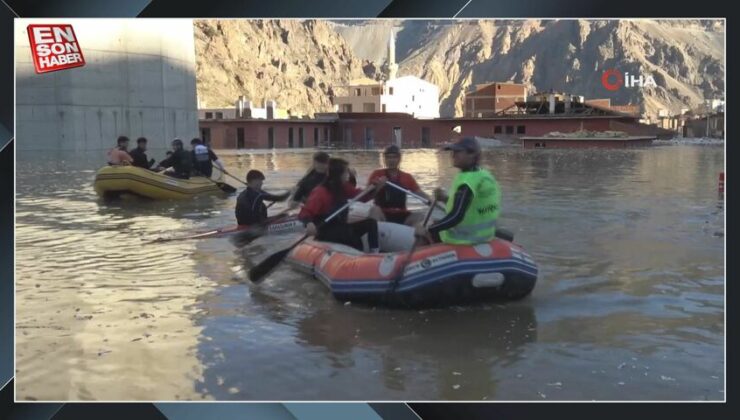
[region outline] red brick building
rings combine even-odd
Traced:
[[[607,99],[593,99],[585,100],[585,104],[601,108],[623,113],[628,114],[635,116],[639,116],[641,114],[640,105],[612,105],[611,101],[608,97]]]
[[[393,144],[406,148],[437,147],[451,140],[453,127],[461,125],[461,135],[517,141],[522,137],[538,137],[554,131],[567,133],[581,130],[600,131],[623,131],[633,136],[637,135],[672,136],[672,132],[650,125],[640,124],[635,117],[587,107],[582,105],[567,114],[526,113],[485,118],[456,118],[416,119],[405,113],[346,113],[326,114],[316,119],[267,120],[263,119],[200,120],[201,137],[211,140],[214,148],[223,149],[258,148],[294,148],[333,147],[354,149],[374,149]]]
[[[513,106],[517,102],[522,102],[526,101],[527,93],[526,87],[522,84],[493,82],[492,83],[476,85],[472,91],[466,93],[464,105],[464,117],[469,118],[486,118],[493,117],[497,114]]]

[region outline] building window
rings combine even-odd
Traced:
[[[318,147],[319,143],[319,129],[320,128],[316,127],[314,129],[314,147]]]
[[[402,134],[401,127],[393,127],[393,144],[394,144],[399,147],[402,147]]]
[[[290,126],[289,131],[288,142],[288,146],[289,148],[293,148],[294,146],[294,128]]]
[[[431,147],[431,132],[430,127],[422,127],[421,132],[421,147],[422,147],[426,148]]]
[[[387,112],[386,105],[387,104],[382,104],[382,111],[383,113]]]
[[[502,126],[498,125],[497,125],[495,126],[494,127],[494,134],[501,134],[502,132]]]
[[[505,128],[506,135],[507,134],[513,134],[514,132],[514,127],[510,125],[507,125]]]
[[[375,112],[375,104],[373,103],[364,103],[363,106],[363,112]]]
[[[221,112],[216,112],[216,119],[223,119],[223,113]]]
[[[394,89],[393,87],[389,87],[389,95],[393,95],[394,93]]]
[[[365,127],[365,147],[366,149],[370,149],[374,148],[374,132],[373,128],[369,127]]]
[[[526,130],[524,125],[520,125],[518,126],[517,127],[517,134],[525,134],[525,130]]]
[[[360,88],[356,88],[355,91],[355,96],[362,96],[362,92]]]
[[[327,147],[330,143],[330,132],[328,127],[325,127],[324,130],[324,142]]]
[[[413,103],[415,100],[415,95],[412,95],[412,99],[411,97]]]
[[[238,129],[237,127],[237,149],[243,149],[245,146],[245,140],[244,129],[243,127],[239,127]]]
[[[350,104],[343,104],[342,107],[342,112],[347,113],[351,113],[352,111],[352,105]]]
[[[204,142],[210,142],[211,138],[211,129],[209,128],[201,128],[201,137]]]
[[[303,127],[299,127],[298,130],[298,141],[299,139],[298,146],[299,148],[303,148],[304,146],[304,129]]]
[[[379,87],[376,87],[372,88],[372,94],[373,96],[377,96],[381,94],[381,89]]]
[[[205,119],[213,119],[213,112],[205,112]]]
[[[274,127],[269,127],[268,130],[268,143],[267,147],[271,149],[275,147],[274,142]]]
[[[352,143],[352,128],[350,127],[344,127],[344,134],[343,138],[344,146],[348,148],[351,147]]]

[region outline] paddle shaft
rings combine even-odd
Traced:
[[[417,194],[412,191],[398,185],[390,181],[386,181],[386,184],[417,199],[426,205],[431,205],[432,201],[425,198]],[[444,210],[444,207],[439,202],[434,204],[440,206],[440,208]]]
[[[399,272],[393,282],[390,290],[391,292],[395,291],[398,286],[403,278],[405,271],[409,263],[412,259],[414,253],[419,242],[416,238],[408,255],[407,259],[401,267]],[[429,209],[423,221],[422,226],[426,226],[429,220],[437,202],[436,198],[431,201]]]
[[[236,180],[242,184],[246,186],[248,184],[237,177],[231,174],[224,169],[219,168],[216,166],[212,164],[213,167],[219,170],[228,176]]]
[[[303,236],[289,247],[285,249],[272,254],[250,270],[249,275],[250,280],[255,283],[260,281],[271,271],[282,262],[289,252],[309,237],[310,235],[307,234]],[[326,218],[317,227],[317,229],[329,222],[346,209],[353,203],[357,201],[366,195],[374,189],[374,186],[370,186]]]
[[[212,166],[228,176],[236,180],[242,184],[246,186],[248,184],[237,177],[231,174],[224,169],[220,168],[215,165],[212,164]],[[277,202],[273,202],[267,206],[268,209]]]

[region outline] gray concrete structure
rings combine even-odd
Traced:
[[[195,71],[195,53],[192,20],[186,19],[15,19],[16,100],[16,146],[17,150],[104,150],[113,147],[118,135],[127,135],[133,141],[140,136],[148,137],[151,147],[167,147],[172,138],[179,137],[187,141],[198,135],[197,105]],[[68,23],[72,24],[86,62],[86,66],[42,74],[35,74],[26,26],[32,23]]]

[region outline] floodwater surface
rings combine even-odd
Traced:
[[[153,239],[234,224],[235,196],[208,196],[186,201],[146,201],[135,199],[109,203],[98,200],[92,187],[95,171],[103,161],[102,154],[40,156],[35,152],[17,151],[16,238],[16,391],[18,400],[699,400],[724,400],[724,208],[717,192],[717,177],[724,167],[724,147],[674,144],[631,150],[526,150],[511,148],[486,151],[483,161],[504,190],[500,224],[511,230],[539,265],[540,277],[532,295],[522,301],[428,310],[395,310],[337,302],[320,282],[282,266],[257,286],[245,279],[250,266],[295,240],[298,235],[263,238],[240,250],[224,238],[150,243]],[[253,167],[266,173],[265,190],[279,191],[291,187],[310,165],[311,151],[221,152],[228,169],[241,178]],[[407,151],[402,164],[428,193],[436,186],[448,187],[455,172],[447,155],[428,150]],[[378,151],[335,152],[350,161],[363,179],[382,162]]]

